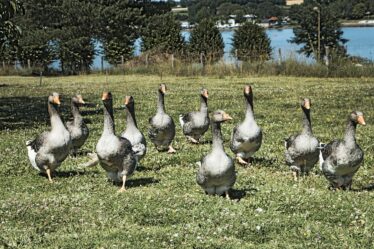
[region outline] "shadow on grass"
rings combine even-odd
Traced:
[[[262,167],[277,167],[278,169],[277,162],[276,158],[264,158],[262,157],[258,158],[254,157],[252,162],[250,163],[253,164],[257,165],[257,164]]]
[[[149,185],[154,184],[159,182],[160,181],[151,177],[145,177],[147,178],[142,178],[132,179],[126,180],[126,187],[136,187]],[[113,185],[118,186],[122,186],[122,182],[113,182]]]
[[[76,171],[71,170],[67,171],[57,171],[53,172],[52,177],[63,178],[67,178],[81,175],[85,175],[96,174],[96,172],[84,171]],[[39,176],[43,176],[43,177],[47,178],[47,174],[42,172],[39,172]]]
[[[258,191],[257,189],[253,188],[246,188],[242,189],[231,189],[229,193],[231,201],[232,200],[240,201],[243,198],[248,194],[253,194],[253,193]]]

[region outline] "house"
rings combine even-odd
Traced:
[[[303,4],[304,2],[304,0],[286,0],[286,5],[290,5]]]

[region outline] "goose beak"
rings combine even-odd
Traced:
[[[108,92],[103,92],[102,97],[102,101],[107,100],[110,98],[110,93]]]
[[[58,105],[62,104],[61,103],[60,100],[58,96],[57,96],[53,98],[53,102]]]
[[[126,96],[125,99],[124,104],[125,106],[128,105],[130,98],[131,97]]]
[[[233,118],[229,115],[226,113],[223,115],[223,117],[225,121],[228,120],[232,120]]]
[[[365,126],[366,124],[366,123],[363,116],[358,116],[357,122],[362,125]]]
[[[309,110],[310,108],[310,102],[305,102],[304,106],[305,108],[305,109]]]
[[[203,95],[207,100],[209,97],[208,91],[204,91],[203,94]]]
[[[251,90],[251,86],[245,86],[244,90],[245,94],[249,94],[250,93],[252,89]]]

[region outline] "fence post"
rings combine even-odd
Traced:
[[[124,68],[124,56],[122,54],[121,59],[121,67]]]
[[[5,71],[5,61],[3,59],[2,64],[2,66]]]
[[[174,54],[172,54],[171,57],[171,64],[173,70],[174,68]]]
[[[31,69],[31,62],[29,58],[27,61],[28,65],[28,69]]]
[[[281,65],[282,61],[282,55],[281,48],[279,48],[278,51],[278,57],[279,55],[278,60],[278,64]]]
[[[14,64],[14,69],[17,70],[17,61],[15,59]]]
[[[42,86],[42,78],[43,74],[41,70],[40,73],[39,87],[40,86]]]
[[[149,63],[148,58],[149,54],[147,52],[146,54],[146,58],[145,56],[146,62],[146,66],[148,69],[148,65]]]
[[[200,53],[200,63],[204,68],[204,53],[202,53],[204,52]]]
[[[328,68],[329,64],[330,60],[329,62],[330,59],[329,56],[330,56],[329,54],[330,50],[329,52],[329,46],[325,46],[325,53],[326,51],[325,58],[325,64]]]
[[[104,58],[105,57],[101,56],[101,73],[103,73],[104,69]]]

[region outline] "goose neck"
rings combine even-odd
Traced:
[[[48,110],[50,117],[50,119],[52,130],[57,129],[66,129],[57,110],[55,106],[49,102],[48,103]]]
[[[115,132],[114,118],[113,111],[112,103],[111,100],[108,104],[104,103],[104,109],[103,107],[104,113],[104,123],[103,134],[114,134]]]
[[[206,113],[208,112],[208,108],[207,101],[208,101],[205,97],[201,96],[200,99],[201,99],[200,112]]]
[[[83,119],[80,113],[78,105],[72,101],[71,107],[73,118],[74,116],[74,123],[75,125],[79,125],[81,124]]]
[[[312,134],[312,129],[310,115],[310,110],[303,109],[302,123],[303,127],[302,134]]]
[[[137,129],[137,124],[135,115],[135,111],[133,106],[129,107],[128,107],[125,109],[126,117],[127,126],[130,127],[136,127]]]
[[[356,129],[357,124],[349,119],[347,123],[345,135],[344,140],[346,144],[351,145],[355,145],[356,143],[355,137]]]
[[[163,93],[159,91],[158,95],[157,110],[158,113],[165,113],[164,99],[164,95]]]
[[[221,130],[221,123],[219,122],[212,122],[211,124],[212,128],[213,144],[213,149],[218,149],[223,150],[223,140]]]

